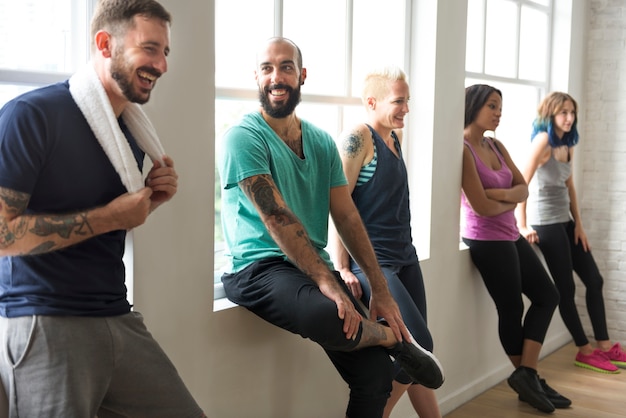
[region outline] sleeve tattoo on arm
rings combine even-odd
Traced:
[[[240,187],[251,201],[255,202],[263,214],[275,218],[277,224],[284,227],[295,224],[300,224],[299,219],[288,208],[280,206],[276,200],[273,187],[270,181],[271,177],[267,175],[261,175],[248,178],[240,182]],[[304,240],[305,245],[316,253],[317,251],[305,229],[300,225],[300,228],[295,232],[298,238]],[[308,275],[312,274],[309,268],[306,268],[304,264],[297,257],[293,260],[304,273]],[[320,257],[316,257],[315,263],[321,265],[325,265],[325,263]]]
[[[11,190],[10,189],[0,188],[0,213],[4,213],[17,216],[22,213],[25,209],[29,200],[29,195]],[[14,243],[16,239],[21,238],[26,232],[26,223],[21,220],[11,229],[9,226],[9,219],[2,215],[0,215],[0,248],[5,248]]]
[[[86,212],[73,215],[53,215],[37,217],[33,226],[30,231],[35,234],[42,237],[56,234],[65,239],[69,239],[72,233],[83,236],[94,232],[93,231],[88,221]]]
[[[0,248],[5,248],[13,244],[16,240],[24,237],[29,232],[41,237],[56,235],[67,240],[72,234],[84,236],[94,233],[89,223],[86,211],[75,214],[28,216],[20,216],[11,228],[6,217],[0,216]],[[22,215],[27,206],[30,196],[27,194],[7,189],[0,188],[0,211],[17,216]],[[32,254],[44,252],[55,247],[55,242],[51,240],[40,244],[28,253]],[[32,227],[28,226],[32,223]]]
[[[278,223],[283,226],[293,224],[298,222],[297,218],[288,209],[279,207],[274,196],[274,190],[269,181],[267,175],[262,175],[253,178],[249,178],[242,181],[242,185],[245,192],[253,202],[257,204],[262,213],[266,215],[275,217]]]

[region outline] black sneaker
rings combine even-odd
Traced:
[[[518,367],[510,376],[507,381],[510,386],[518,393],[519,399],[528,403],[535,408],[543,412],[550,413],[554,412],[555,408],[547,396],[539,381],[538,375],[534,372],[524,367]]]
[[[565,397],[552,388],[546,383],[545,379],[540,378],[539,380],[540,384],[546,395],[555,408],[568,408],[572,404],[571,400]],[[528,402],[520,394],[518,399],[521,401]]]
[[[443,368],[437,358],[427,350],[422,347],[413,339],[413,342],[402,341],[387,350],[394,359],[410,377],[414,383],[420,384],[431,389],[437,389],[443,384],[444,380]]]

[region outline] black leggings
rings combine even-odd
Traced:
[[[528,242],[522,236],[516,241],[480,241],[463,238],[464,243],[469,247],[472,260],[479,271],[487,289],[495,304],[499,318],[498,327],[500,340],[506,354],[510,356],[522,355],[523,342],[526,338],[542,344],[553,314],[559,302],[559,294],[536,254]],[[522,294],[527,296],[531,304],[525,316]]]
[[[355,340],[347,339],[343,331],[343,321],[338,316],[336,303],[322,294],[315,282],[292,264],[280,258],[270,258],[253,263],[238,273],[223,275],[222,280],[227,297],[232,301],[248,309],[270,323],[314,341],[321,345],[339,373],[350,387],[350,397],[345,416],[352,418],[379,418],[382,414],[392,387],[393,369],[391,360],[387,351],[381,345],[354,350],[361,338],[362,325]],[[360,307],[347,288],[337,272],[335,272],[337,281],[352,300],[358,311]]]
[[[538,245],[541,250],[553,279],[560,294],[559,311],[564,322],[578,347],[589,343],[580,320],[575,301],[575,285],[573,271],[577,273],[586,288],[586,303],[589,316],[593,329],[595,339],[599,341],[609,340],[602,289],[603,285],[603,279],[598,269],[591,252],[585,252],[581,243],[574,244],[574,221],[564,223],[540,226],[536,225],[531,226],[537,232],[539,239]]]

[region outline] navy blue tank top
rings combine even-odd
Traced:
[[[353,190],[352,197],[363,220],[376,254],[379,264],[396,265],[408,265],[417,261],[417,255],[412,240],[410,221],[408,177],[399,141],[393,132],[394,145],[398,153],[399,158],[389,149],[380,136],[372,127],[368,125],[374,139],[378,160],[374,174],[365,184],[358,186]]]

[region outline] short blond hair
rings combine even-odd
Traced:
[[[367,73],[364,79],[362,94],[362,101],[366,106],[368,97],[373,97],[377,99],[380,99],[386,96],[389,92],[391,83],[398,81],[407,81],[407,77],[403,70],[396,66],[388,66],[373,70]]]

